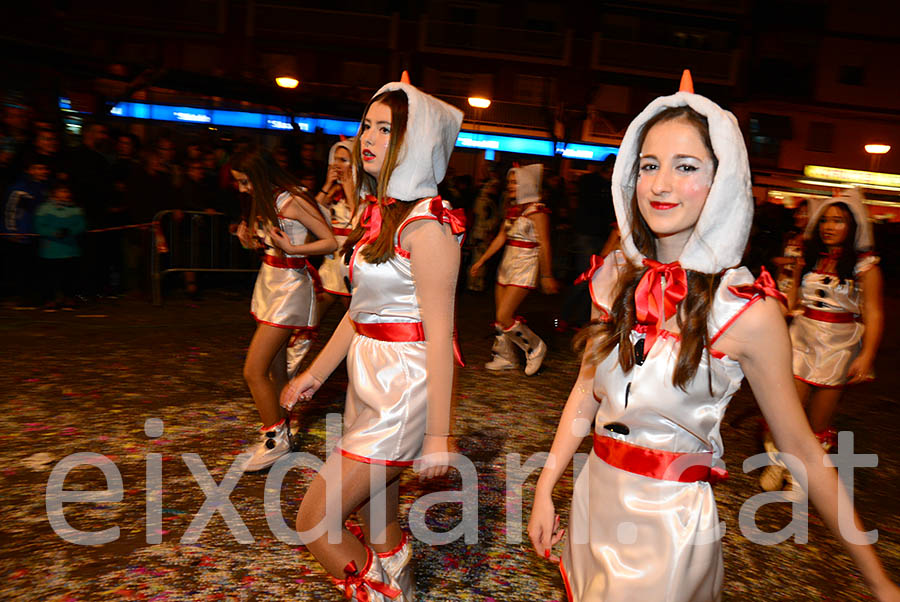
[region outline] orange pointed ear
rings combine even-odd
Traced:
[[[400,82],[403,83],[410,84],[410,80],[409,75],[407,70],[403,70],[403,71],[401,75]]]
[[[682,75],[680,84],[679,91],[683,92],[694,93],[694,88],[691,74],[689,69],[685,69]]]
[[[520,166],[519,162],[515,161],[514,161],[512,165],[513,168],[518,169]]]
[[[347,139],[346,135],[340,134],[339,139],[340,137],[340,141],[346,141]]]

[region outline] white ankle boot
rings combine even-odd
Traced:
[[[400,543],[396,549],[389,552],[377,554],[387,575],[391,580],[391,585],[401,591],[401,595],[397,602],[415,602],[415,584],[414,565],[412,561],[412,546],[408,535],[404,530]]]
[[[378,557],[367,547],[367,554],[366,566],[359,569],[352,560],[344,570],[346,575],[345,579],[338,579],[332,578],[333,583],[340,589],[346,599],[365,600],[372,602],[401,601],[401,591],[390,584],[390,578],[385,571]]]
[[[498,371],[518,368],[518,363],[515,349],[511,341],[505,334],[502,328],[499,324],[495,324],[495,328],[497,332],[492,348],[493,356],[491,360],[484,365],[487,370]]]
[[[512,327],[504,332],[511,342],[523,350],[526,355],[526,359],[525,374],[529,376],[534,375],[539,369],[547,352],[547,347],[543,340],[535,333],[518,317]]]

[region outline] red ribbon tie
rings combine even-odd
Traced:
[[[686,273],[678,262],[664,264],[645,257],[642,263],[650,268],[644,274],[638,284],[635,294],[636,317],[638,322],[647,326],[646,342],[644,348],[645,358],[651,349],[664,322],[675,315],[679,304],[685,297],[687,293]]]

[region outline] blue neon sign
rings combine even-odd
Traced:
[[[314,132],[321,129],[327,135],[351,137],[357,134],[359,123],[351,120],[302,116],[292,118],[286,115],[162,105],[133,102],[121,102],[110,108],[110,114],[118,117],[188,123],[211,126],[241,127],[254,129],[291,130],[294,124],[303,132]],[[545,139],[482,133],[463,130],[460,133],[455,145],[460,148],[484,150],[486,158],[493,158],[495,151],[550,157],[556,155],[572,159],[599,161],[618,152],[618,147],[577,143],[555,142]],[[62,107],[64,99],[59,99]]]

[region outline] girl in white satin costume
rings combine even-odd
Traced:
[[[328,161],[328,172],[326,184],[316,195],[316,202],[330,214],[332,231],[338,243],[338,251],[325,256],[319,269],[319,274],[322,286],[322,293],[319,298],[318,309],[320,320],[337,299],[341,298],[345,311],[349,304],[350,293],[345,279],[349,274],[340,251],[359,218],[357,193],[352,158],[354,138],[337,141],[330,149]]]
[[[361,534],[342,529],[340,544],[330,544],[326,533],[306,545],[348,598],[415,601],[411,543],[398,524],[398,475],[413,464],[425,478],[443,475],[447,469],[451,423],[454,299],[465,216],[437,197],[437,183],[443,178],[462,120],[462,112],[402,81],[382,86],[367,107],[353,154],[362,189],[373,192],[358,225],[347,241],[344,252],[350,252],[351,303],[348,311],[318,358],[284,390],[281,404],[289,410],[298,399],[309,399],[345,357],[349,378],[342,439],[304,496],[297,518],[297,529],[305,532],[326,518],[327,482],[340,472],[340,525],[355,510],[363,524]],[[374,470],[384,471],[387,485],[372,487],[370,477]]]
[[[874,238],[861,192],[855,187],[819,204],[813,210],[804,233],[803,263],[796,268],[790,294],[792,306],[798,305],[790,329],[793,350],[793,372],[799,398],[805,403],[810,425],[826,452],[836,444],[836,433],[831,427],[832,417],[845,387],[872,378],[872,366],[882,336],[884,319],[882,295],[883,281],[878,257],[873,254]],[[765,469],[760,478],[762,488],[769,491],[781,489],[783,481],[792,492],[798,486],[783,464],[777,462]],[[778,450],[768,436],[764,447],[773,456]]]
[[[496,318],[492,360],[485,364],[485,369],[497,371],[518,368],[518,360],[515,348],[519,347],[525,354],[525,374],[531,376],[539,370],[547,351],[545,342],[526,325],[524,319],[515,314],[530,291],[536,288],[539,282],[544,293],[551,294],[558,292],[559,286],[552,274],[549,211],[540,201],[542,172],[541,163],[510,169],[507,178],[507,194],[512,203],[502,227],[485,252],[470,268],[470,274],[475,277],[487,261],[502,248],[504,252],[498,271],[495,292]]]
[[[241,192],[251,194],[250,223],[241,222],[236,233],[246,248],[264,248],[263,260],[256,282],[251,303],[251,313],[257,322],[257,328],[249,346],[243,372],[261,418],[260,440],[247,450],[253,454],[241,466],[247,472],[266,469],[291,451],[290,435],[284,412],[278,405],[280,392],[308,350],[318,323],[315,300],[315,273],[305,256],[333,252],[337,244],[317,205],[291,176],[282,170],[266,151],[253,147],[235,156],[232,162],[232,173]],[[312,233],[316,239],[307,243],[307,233]]]
[[[838,502],[850,504],[834,469],[823,466],[823,451],[810,430],[792,382],[790,341],[773,279],[765,272],[756,282],[746,268],[738,266],[749,233],[753,209],[749,167],[743,139],[735,117],[706,98],[692,93],[687,76],[680,92],[654,100],[628,127],[620,149],[611,183],[623,249],[593,263],[590,279],[594,322],[585,335],[586,346],[581,371],[563,412],[549,456],[538,482],[528,531],[537,554],[552,559],[551,547],[563,537],[550,494],[586,434],[593,433],[594,447],[574,486],[569,529],[560,566],[570,600],[582,602],[709,602],[721,600],[723,564],[712,483],[725,475],[719,464],[724,449],[719,430],[728,402],[746,375],[777,442],[802,462],[809,476],[810,496],[827,525],[838,534]],[[900,591],[886,576],[872,548],[843,541],[879,600],[900,602]]]

